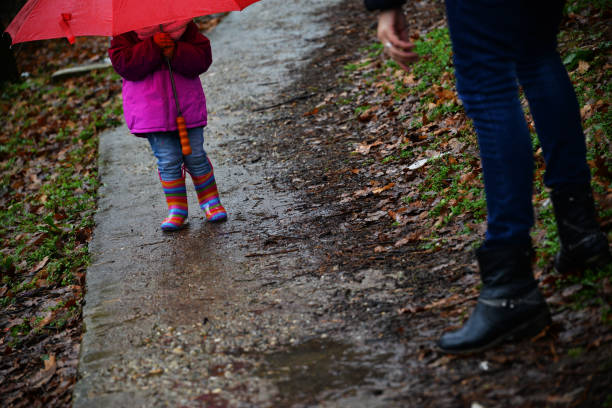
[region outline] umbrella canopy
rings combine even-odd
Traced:
[[[29,41],[66,37],[72,43],[75,36],[112,36],[150,26],[212,14],[241,10],[258,0],[83,0],[29,0],[5,30],[11,35],[13,44]]]

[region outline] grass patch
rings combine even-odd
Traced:
[[[380,62],[382,47],[378,41],[361,49],[361,60],[354,63],[346,70],[347,82],[360,82],[359,96],[351,99],[347,95],[343,101],[352,106],[356,113],[371,109],[380,123],[389,123],[404,130],[406,137],[400,148],[393,151],[386,150],[376,161],[369,157],[363,159],[364,167],[380,165],[389,167],[446,154],[438,159],[430,160],[416,172],[418,194],[404,194],[397,198],[401,205],[414,204],[416,200],[427,212],[428,218],[437,221],[429,225],[448,233],[465,234],[473,229],[468,225],[486,222],[486,203],[480,166],[476,133],[456,95],[451,43],[447,27],[440,27],[430,31],[415,42],[415,51],[420,57],[408,73],[387,59]],[[575,88],[582,115],[587,144],[587,159],[592,170],[592,184],[600,216],[604,222],[612,217],[612,209],[606,207],[605,200],[612,186],[612,99],[612,72],[609,68],[609,55],[612,50],[612,41],[607,40],[604,14],[612,10],[609,1],[573,0],[565,5],[565,17],[559,37],[560,52]],[[534,205],[536,221],[532,234],[536,247],[537,263],[540,268],[548,268],[560,246],[550,198],[544,183],[545,165],[538,136],[532,131],[532,144],[535,160],[534,189]],[[535,129],[525,98],[521,94],[521,101],[526,108],[526,117],[531,129]],[[596,21],[585,27],[585,21]],[[377,169],[382,175],[387,171]]]
[[[9,307],[24,293],[34,290],[79,284],[89,262],[88,243],[93,230],[99,180],[97,171],[98,135],[102,130],[116,126],[122,122],[122,106],[120,96],[120,78],[110,69],[93,72],[90,76],[71,78],[59,83],[52,81],[48,73],[37,71],[37,75],[15,84],[5,84],[0,87],[0,114],[4,125],[0,133],[0,237],[3,249],[0,253],[0,288],[3,294],[0,304],[3,308]],[[29,333],[25,324],[10,332],[13,347],[19,345],[19,339]],[[54,328],[62,328],[65,324],[56,322]]]

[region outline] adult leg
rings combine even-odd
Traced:
[[[536,127],[546,164],[545,184],[552,189],[551,195],[561,242],[561,249],[555,260],[555,268],[562,273],[576,272],[585,268],[609,263],[611,258],[606,237],[599,228],[590,183],[590,174],[586,159],[586,148],[577,99],[567,72],[556,49],[556,36],[562,9],[562,2],[553,1],[552,7],[530,7],[530,19],[524,23],[528,28],[524,34],[523,42],[526,52],[516,65],[519,79],[527,97]]]
[[[546,164],[545,184],[550,187],[572,184],[589,184],[590,174],[586,160],[586,148],[577,99],[569,77],[558,53],[556,38],[562,15],[563,1],[557,0],[544,0],[537,2],[521,0],[521,13],[523,17],[523,29],[519,32],[516,40],[520,47],[520,52],[517,56],[517,75],[527,98],[534,121]]]
[[[458,330],[444,334],[437,343],[444,352],[457,353],[480,351],[505,340],[535,334],[550,322],[549,311],[538,289],[531,268],[532,253],[529,231],[533,224],[532,195],[533,157],[530,136],[518,97],[515,58],[518,51],[514,39],[521,26],[520,10],[515,0],[504,1],[447,0],[447,13],[453,46],[457,87],[467,113],[472,119],[478,135],[488,209],[488,223],[485,243],[477,252],[483,286],[476,308],[464,326]]]
[[[533,156],[531,139],[519,100],[516,69],[514,58],[517,51],[513,42],[514,33],[519,30],[520,16],[514,1],[494,1],[448,0],[447,12],[453,46],[455,70],[458,91],[467,113],[473,121],[478,136],[487,202],[487,223],[486,246],[495,246],[514,244],[524,244],[529,241],[529,231],[533,224],[532,196]]]

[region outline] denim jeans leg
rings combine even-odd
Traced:
[[[188,136],[190,141],[190,145],[192,149],[192,154],[184,157],[185,165],[191,175],[197,177],[201,176],[210,172],[211,168],[203,145],[203,127],[198,127],[196,128],[188,129]]]
[[[488,214],[486,240],[487,245],[508,244],[521,244],[529,240],[529,231],[533,224],[532,192],[533,174],[533,157],[531,139],[518,96],[518,88],[515,59],[517,51],[514,43],[515,35],[520,29],[520,14],[515,1],[477,1],[447,0],[447,13],[453,47],[457,86],[458,91],[467,113],[472,119],[478,136],[485,186]]]
[[[157,160],[158,169],[162,180],[167,181],[171,181],[179,179],[183,177],[183,157],[179,139],[176,132],[156,132],[146,135],[151,147],[153,152]]]
[[[532,57],[519,62],[517,66],[518,75],[528,100],[531,112],[533,116],[546,164],[545,183],[548,187],[553,187],[571,184],[588,184],[590,180],[590,173],[586,159],[586,145],[581,123],[579,108],[575,93],[565,68],[556,50],[539,57]]]

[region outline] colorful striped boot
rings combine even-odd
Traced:
[[[160,226],[163,231],[175,231],[184,227],[186,223],[186,219],[188,215],[188,208],[186,192],[185,178],[183,177],[173,181],[165,181],[160,179],[163,188],[167,203],[169,212],[167,217]]]
[[[205,213],[207,221],[214,222],[227,220],[227,212],[220,202],[219,196],[214,176],[214,172],[211,165],[211,171],[205,175],[199,176],[192,176],[192,178],[197,194],[199,205]]]

